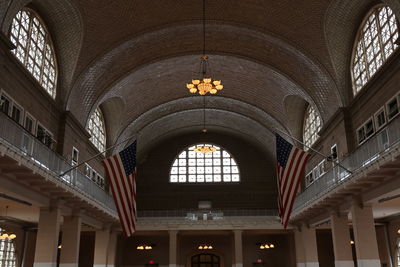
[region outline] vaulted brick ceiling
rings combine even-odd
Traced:
[[[108,132],[114,142],[135,133],[141,136],[155,125],[160,128],[169,128],[173,123],[176,133],[198,129],[200,123],[194,119],[197,110],[202,110],[202,102],[189,94],[185,86],[198,69],[202,47],[202,0],[95,0],[40,0],[32,0],[50,26],[58,55],[58,62],[60,67],[59,96],[58,101],[74,114],[83,125],[96,107],[100,105],[107,113]],[[216,98],[207,100],[207,109],[215,114],[211,127],[233,133],[241,133],[251,139],[257,139],[257,133],[236,129],[239,124],[241,129],[254,129],[260,126],[269,138],[262,146],[268,147],[272,138],[271,130],[276,127],[298,134],[301,123],[295,121],[300,117],[287,114],[303,112],[305,102],[314,105],[326,123],[339,107],[347,105],[351,99],[349,65],[354,37],[364,15],[376,1],[368,0],[297,1],[287,0],[274,1],[258,0],[207,0],[206,27],[207,50],[214,77],[222,80],[225,88]],[[14,0],[10,9],[15,12],[30,0]],[[400,4],[398,0],[384,0],[399,14]],[[159,131],[158,135],[153,133],[144,143],[159,139],[166,135],[165,131]],[[3,26],[5,30],[11,21],[12,15],[8,15]],[[305,100],[300,106],[290,103],[300,103],[296,98]]]

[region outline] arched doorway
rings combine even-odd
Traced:
[[[200,253],[202,254],[198,254],[191,257],[191,267],[220,267],[220,257],[216,255],[208,253]]]

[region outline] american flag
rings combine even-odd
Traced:
[[[136,141],[133,143],[117,154],[103,160],[102,162],[105,168],[106,174],[108,178],[108,182],[112,192],[122,228],[127,238],[135,232],[137,215],[136,208],[136,180],[135,182],[136,174]]]
[[[276,134],[277,175],[278,191],[278,197],[279,215],[284,228],[286,228],[288,223],[295,198],[298,191],[301,179],[303,175],[304,168],[309,158],[310,154],[306,153],[302,150],[295,147],[280,136],[281,135]]]

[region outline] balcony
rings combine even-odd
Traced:
[[[394,160],[399,160],[400,152],[400,116],[397,116],[389,122],[387,126],[375,134],[361,145],[353,152],[341,160],[340,164],[352,172],[350,173],[343,168],[337,165],[332,168],[308,187],[301,193],[296,198],[293,209],[292,220],[297,218],[308,209],[319,206],[321,208],[323,205],[318,204],[325,198],[335,193],[344,195],[346,195],[345,190],[351,188],[350,182],[354,187],[360,177],[367,177],[365,180],[373,178],[372,172],[379,170],[383,172],[385,168],[390,169],[396,172],[400,167]],[[380,179],[390,178],[390,175],[381,175],[373,174]],[[337,190],[342,186],[341,191]],[[336,199],[341,199],[337,195]]]
[[[69,204],[74,202],[76,206],[94,214],[98,217],[99,213],[102,217],[106,213],[110,220],[116,220],[116,211],[112,197],[99,186],[79,171],[75,170],[68,173],[61,177],[60,174],[71,168],[71,165],[42,142],[18,124],[5,114],[0,111],[0,159],[1,157],[0,168],[3,173],[16,173],[15,180],[19,183],[30,180],[34,184],[39,185],[38,188],[47,188],[53,190],[55,197],[61,195]]]

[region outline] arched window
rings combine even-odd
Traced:
[[[398,23],[394,13],[389,7],[380,5],[374,8],[365,19],[359,30],[357,42],[353,53],[352,68],[353,90],[354,95],[358,93],[362,88],[395,50],[399,46],[395,43],[399,36]]]
[[[174,161],[170,173],[170,182],[175,183],[183,183],[188,182],[192,183],[215,182],[239,182],[240,180],[239,170],[235,160],[226,150],[215,145],[207,144],[196,144],[182,151]],[[199,146],[206,146],[215,148],[215,152],[202,154],[204,153],[195,152],[194,149]]]
[[[320,117],[314,108],[310,105],[309,106],[305,114],[304,124],[303,139],[304,144],[307,146],[312,146],[319,136],[318,135],[319,130],[320,132],[321,126],[321,119]],[[308,148],[306,147],[303,149],[308,150]]]
[[[17,13],[12,22],[10,33],[10,37],[11,41],[16,47],[13,52],[19,60],[23,63],[26,68],[41,85],[52,97],[54,99],[56,96],[56,79],[57,77],[55,55],[51,39],[49,33],[40,18],[33,10],[27,9],[23,9]]]
[[[7,238],[8,239],[0,239],[0,267],[15,267],[16,265],[15,249],[14,246],[13,241]],[[0,236],[5,232],[4,229],[0,228]]]
[[[90,141],[97,147],[100,152],[102,152],[105,150],[106,144],[105,126],[104,123],[103,116],[100,109],[98,108],[97,108],[90,117],[87,128],[91,136]]]

